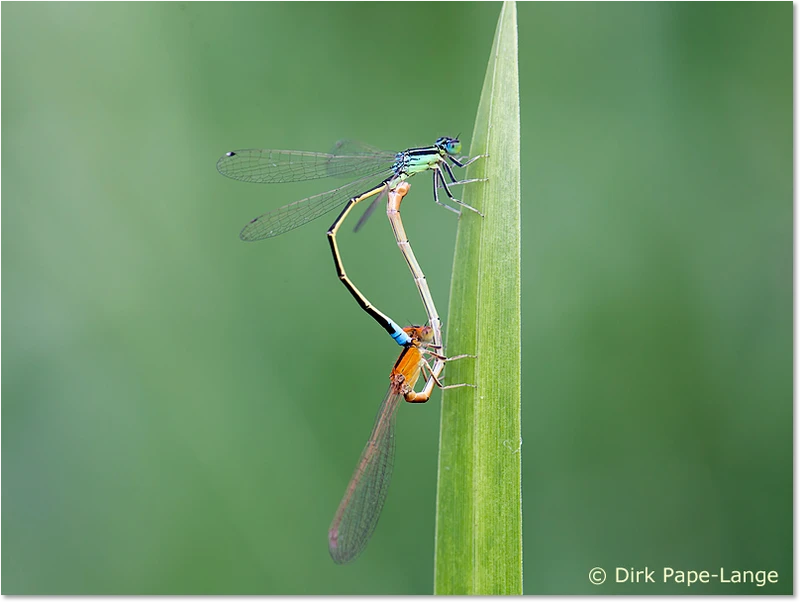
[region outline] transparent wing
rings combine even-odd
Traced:
[[[321,216],[342,204],[353,197],[366,192],[371,192],[374,187],[375,194],[381,190],[377,186],[376,178],[381,177],[380,183],[392,173],[391,169],[387,169],[382,172],[366,176],[340,187],[294,202],[262,215],[250,221],[241,231],[240,238],[246,241],[255,241],[280,235]]]
[[[365,155],[379,157],[383,157],[388,161],[394,161],[396,153],[394,152],[386,151],[359,141],[343,139],[335,143],[331,153],[335,155],[345,155],[356,156]]]
[[[372,202],[363,213],[354,227],[353,232],[358,232],[361,228],[366,222],[372,214],[380,202],[381,200],[385,198],[385,194],[382,191]]]
[[[370,439],[362,452],[357,466],[334,518],[329,530],[329,552],[336,564],[345,564],[355,559],[365,548],[378,522],[387,494],[393,468],[395,445],[395,420],[397,409],[403,397],[392,385],[380,408]]]
[[[390,169],[394,156],[388,153],[374,154],[333,154],[297,151],[250,149],[230,151],[217,160],[217,169],[223,175],[241,181],[257,183],[277,183],[310,180],[334,176],[345,176],[356,177],[376,174]]]

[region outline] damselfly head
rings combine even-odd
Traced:
[[[419,344],[426,345],[433,342],[434,333],[432,327],[426,325],[424,326],[409,326],[402,329],[410,336],[414,344]]]
[[[435,145],[438,148],[445,151],[449,155],[456,155],[460,153],[462,148],[461,142],[458,138],[448,137],[441,137],[436,140]]]

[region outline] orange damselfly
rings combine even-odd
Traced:
[[[329,551],[336,564],[345,564],[355,559],[365,548],[376,526],[385,502],[394,464],[396,414],[402,400],[412,403],[425,403],[431,395],[425,391],[418,393],[413,390],[421,372],[428,372],[433,380],[438,384],[438,374],[434,373],[427,360],[426,355],[433,356],[443,366],[445,361],[459,359],[467,356],[457,356],[445,359],[435,351],[433,344],[433,329],[429,326],[411,326],[403,329],[411,341],[402,351],[390,374],[390,386],[378,412],[369,440],[365,446],[329,529]],[[458,384],[442,388],[451,388],[465,385]]]

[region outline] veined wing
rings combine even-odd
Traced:
[[[361,154],[357,153],[335,154],[267,149],[245,149],[228,152],[217,161],[217,169],[223,175],[238,180],[256,183],[277,183],[310,180],[334,176],[360,177],[380,173],[390,168],[394,157],[390,153],[377,154]]]
[[[383,192],[375,198],[365,210],[360,217],[353,229],[354,233],[358,232],[361,228],[366,222],[372,214],[380,202],[384,197]]]
[[[358,156],[365,155],[378,157],[379,156],[384,157],[388,162],[393,162],[397,153],[383,150],[359,141],[347,139],[341,139],[335,143],[331,153],[335,155],[353,155]]]
[[[255,241],[276,236],[285,233],[325,214],[357,195],[368,192],[379,193],[381,188],[375,188],[385,179],[392,174],[391,168],[386,168],[382,171],[368,175],[340,187],[294,202],[262,215],[249,222],[241,231],[240,238],[246,241]]]
[[[403,397],[392,384],[380,408],[370,439],[362,452],[357,466],[334,518],[329,530],[329,552],[336,564],[345,564],[355,559],[365,548],[378,522],[387,494],[393,468],[395,445],[395,420],[397,409]]]

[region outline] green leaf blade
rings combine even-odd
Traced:
[[[468,178],[489,178],[486,182],[465,187],[464,201],[482,212],[485,218],[463,210],[457,235],[447,334],[449,354],[474,353],[479,357],[448,364],[448,383],[474,383],[476,388],[464,387],[446,391],[443,397],[437,506],[435,594],[522,594],[520,370],[520,177],[519,98],[516,9],[514,2],[505,2],[501,11],[473,132],[471,154],[489,154],[469,167]]]

